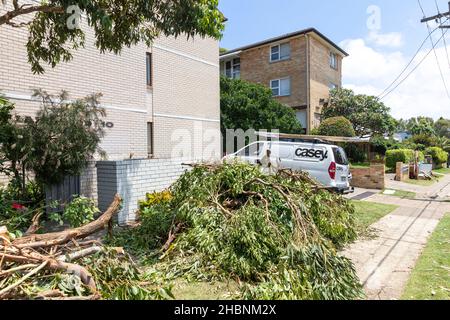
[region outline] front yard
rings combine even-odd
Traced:
[[[450,300],[450,214],[447,214],[440,223],[430,239],[422,255],[413,271],[402,298],[406,300]]]

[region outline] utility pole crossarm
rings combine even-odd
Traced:
[[[424,18],[420,21],[423,23],[428,22],[434,20],[440,19],[449,16],[450,18],[450,1],[449,4],[449,11],[445,13],[440,13],[437,15],[429,17]]]

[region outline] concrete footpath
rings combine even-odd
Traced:
[[[446,201],[450,195],[450,176],[448,176],[439,183],[427,190],[423,190],[422,194],[430,197],[417,200],[409,200],[377,194],[370,197],[364,201],[399,205],[399,208],[376,223],[371,227],[377,230],[377,238],[369,240],[361,240],[351,245],[344,251],[344,255],[353,261],[360,279],[364,286],[368,300],[391,300],[400,299],[411,272],[422,252],[428,240],[445,213],[450,213],[450,203]]]

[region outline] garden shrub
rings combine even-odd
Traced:
[[[415,153],[415,151],[410,149],[397,149],[393,150],[388,150],[386,153],[386,166],[389,168],[394,169],[396,166],[397,162],[402,162],[406,164],[410,164],[409,163],[414,161]],[[419,151],[419,161],[423,161],[424,159],[424,153]]]
[[[352,124],[349,120],[344,117],[332,117],[334,118],[329,118],[323,121],[320,126],[318,130],[319,135],[326,136],[336,136],[351,137],[355,137],[356,135],[355,131]]]
[[[438,147],[431,147],[425,150],[426,154],[432,156],[433,160],[433,161],[437,166],[441,166],[442,164],[447,163],[449,154],[445,151],[442,149]]]
[[[95,215],[101,212],[96,206],[94,200],[81,196],[77,196],[67,205],[65,207],[62,216],[58,213],[53,213],[50,217],[51,220],[58,222],[62,225],[67,222],[71,228],[77,228],[87,224],[95,220]]]

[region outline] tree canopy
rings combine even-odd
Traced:
[[[297,119],[293,109],[273,99],[271,90],[259,84],[251,83],[243,80],[229,79],[223,76],[221,79],[221,111],[222,133],[227,129],[242,129],[245,131],[249,129],[262,130],[279,130],[283,133],[301,133],[302,129],[300,122]]]
[[[355,137],[355,132],[351,122],[344,117],[332,117],[334,118],[329,118],[323,121],[318,129],[318,134],[324,136],[330,136],[351,137]]]
[[[69,26],[79,24],[79,12],[83,12],[83,20],[93,31],[95,35],[95,45],[102,52],[111,52],[118,53],[125,47],[129,47],[140,42],[150,45],[154,39],[161,35],[168,36],[178,36],[184,34],[190,37],[198,36],[220,38],[224,27],[223,23],[224,17],[218,9],[218,0],[187,0],[177,1],[155,0],[51,0],[39,2],[34,4],[24,3],[20,0],[1,0],[0,4],[7,4],[6,11],[0,15],[0,28],[6,25],[29,28],[29,36],[27,45],[28,59],[34,73],[44,73],[42,63],[46,63],[54,67],[62,61],[71,61],[73,51],[85,46],[85,28],[73,28]]]
[[[390,109],[376,97],[364,95],[356,95],[352,90],[339,88],[331,91],[329,104],[323,108],[322,120],[330,118],[342,116],[348,119],[352,124],[357,135],[360,136],[368,136],[390,134],[394,133],[396,126],[396,120],[390,114]]]
[[[0,172],[13,176],[15,181],[24,185],[24,171],[33,171],[38,182],[49,185],[61,182],[66,175],[77,175],[84,169],[95,152],[104,153],[98,146],[104,135],[104,123],[102,119],[105,115],[105,111],[99,107],[100,94],[96,94],[73,102],[68,102],[68,96],[66,92],[62,92],[58,97],[51,96],[44,91],[35,91],[35,97],[42,99],[42,106],[34,118],[17,115],[13,115],[14,106],[6,99],[0,97],[0,135],[2,139],[0,146]]]

